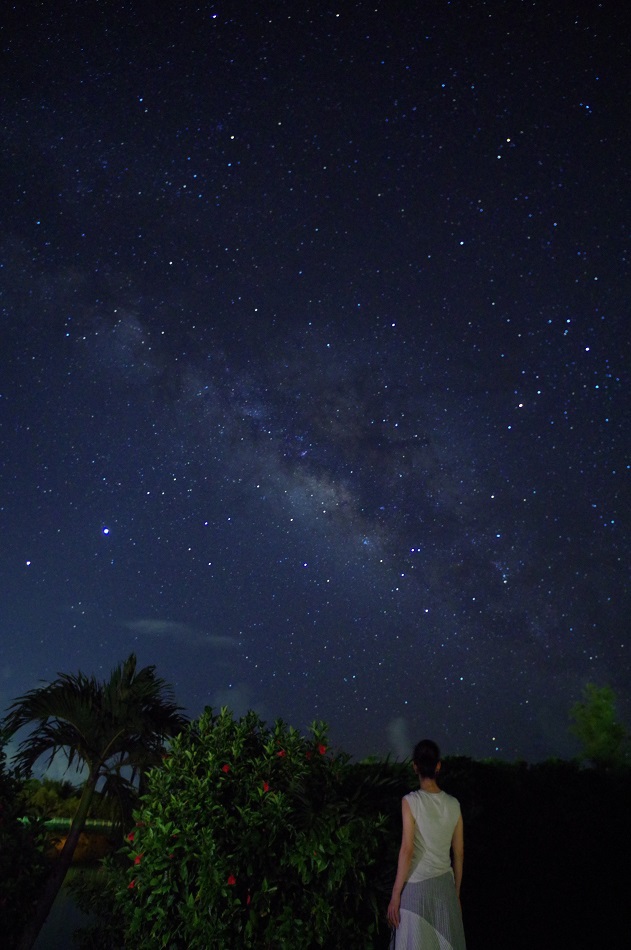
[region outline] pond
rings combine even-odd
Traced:
[[[90,923],[93,918],[79,910],[76,906],[67,886],[77,875],[98,874],[98,867],[77,868],[71,868],[57,897],[45,925],[42,929],[34,946],[34,950],[70,950],[73,946],[72,936],[74,931]]]

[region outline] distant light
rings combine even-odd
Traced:
[[[110,531],[110,529],[109,528],[104,526],[102,529],[102,534],[105,535],[109,535]]]

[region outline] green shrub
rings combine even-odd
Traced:
[[[374,813],[375,767],[353,784],[353,769],[346,755],[330,754],[324,725],[315,723],[308,739],[279,720],[269,729],[252,711],[236,722],[226,708],[217,715],[208,710],[174,741],[163,768],[152,770],[128,845],[131,867],[117,897],[128,922],[127,943],[136,950],[160,948],[272,948],[370,947],[385,907],[374,870],[391,832],[384,817]]]

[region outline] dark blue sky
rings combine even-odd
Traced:
[[[629,717],[629,142],[628,24],[620,3],[302,3],[98,3],[89,1],[46,8],[28,3],[1,14],[3,135],[1,162],[0,536],[1,706],[59,671],[108,672],[133,650],[169,681],[192,716],[207,704],[282,717],[301,728],[317,717],[329,721],[334,742],[355,755],[405,751],[420,735],[434,735],[448,753],[533,759],[573,753],[567,712],[588,681],[614,686]]]

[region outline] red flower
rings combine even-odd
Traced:
[[[174,853],[170,853],[168,856],[170,860],[171,859],[174,857]]]
[[[142,853],[135,856],[134,863],[135,865],[139,865],[141,862],[142,858],[144,855],[144,853]]]
[[[128,889],[132,889],[134,888],[136,884],[136,880],[134,879],[129,883],[128,888]]]
[[[263,781],[263,788],[264,792],[268,792],[270,788],[269,784],[267,781]]]
[[[281,749],[281,750],[277,752],[277,757],[285,757],[286,755],[286,754],[285,750]]]
[[[307,760],[311,760],[312,757],[312,753],[309,749],[306,753],[306,758]]]
[[[320,755],[324,755],[326,753],[327,749],[327,748],[324,744],[320,744],[318,747],[318,752],[319,750]]]
[[[130,832],[127,836],[127,840],[131,842],[133,842],[135,837],[134,832]]]
[[[228,885],[232,886],[236,884],[236,879],[234,875],[230,874],[228,877],[227,882]]]
[[[230,766],[228,764],[224,764],[222,767],[221,771],[227,774],[230,770]]]
[[[248,905],[249,906],[251,902],[251,896],[248,892],[246,900],[246,905]]]

